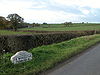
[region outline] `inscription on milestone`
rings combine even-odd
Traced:
[[[21,63],[24,62],[31,60],[32,60],[32,53],[30,53],[26,51],[20,51],[18,52],[14,55],[11,57],[11,62],[15,64]]]

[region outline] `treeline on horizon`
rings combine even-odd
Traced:
[[[90,23],[86,22],[86,23],[85,22],[77,23],[68,22],[60,23],[56,24],[58,23],[53,24],[51,23],[52,24],[44,22],[42,24],[38,23],[30,23],[24,22],[24,18],[23,18],[17,14],[15,13],[13,14],[9,14],[6,18],[2,16],[0,16],[0,29],[12,29],[16,31],[17,31],[17,28],[23,28],[31,26],[33,27],[37,27],[43,25],[49,25],[47,26],[52,25],[65,25],[67,27],[73,24],[95,24],[96,23]],[[99,24],[98,22],[97,24]]]

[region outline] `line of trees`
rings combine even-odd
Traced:
[[[0,29],[5,29],[5,28],[8,28],[11,27],[14,31],[17,31],[19,25],[23,25],[23,26],[26,25],[27,27],[38,27],[38,26],[41,26],[41,24],[38,24],[38,23],[32,23],[32,24],[26,23],[24,21],[24,19],[20,16],[18,14],[15,13],[15,14],[10,14],[5,18],[5,17],[0,16]],[[69,26],[72,25],[72,22],[65,22],[65,23],[63,23],[67,28]],[[43,25],[49,25],[46,22],[43,23]],[[7,18],[7,19],[6,18]],[[50,26],[49,27],[50,27]]]

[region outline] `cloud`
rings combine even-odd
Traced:
[[[56,3],[69,6],[73,5],[76,6],[74,5],[82,7],[86,6],[94,8],[100,8],[100,1],[96,0],[54,0]]]
[[[0,16],[1,16],[7,17],[8,14],[17,13],[24,18],[26,22],[32,22],[30,23],[34,22],[41,23],[45,22],[52,23],[61,23],[66,21],[79,22],[86,21],[86,22],[88,21],[93,22],[95,21],[100,22],[99,17],[100,5],[98,1],[99,0],[0,0]]]
[[[29,10],[28,9],[27,16],[25,12],[25,14],[20,14],[26,17],[27,18],[33,17],[30,19],[28,19],[32,21],[30,22],[37,22],[41,23],[45,22],[52,23],[60,23],[68,21],[75,21],[73,22],[77,21],[78,22],[80,17],[84,17],[84,15],[78,15],[70,13],[62,12],[64,11],[59,11],[59,14],[58,11],[44,10]],[[32,15],[29,15],[30,14]],[[38,16],[37,17],[37,15],[38,15]]]

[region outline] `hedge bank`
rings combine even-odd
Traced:
[[[73,31],[75,32],[54,32],[50,33],[40,34],[26,35],[4,35],[0,36],[0,53],[3,53],[5,49],[6,52],[14,52],[22,50],[26,50],[36,47],[44,45],[46,45],[54,43],[58,43],[66,40],[70,40],[70,39],[82,36],[91,35],[92,35],[96,32],[92,31],[80,31],[82,32],[76,31],[77,32]],[[100,33],[100,31],[97,32]]]

